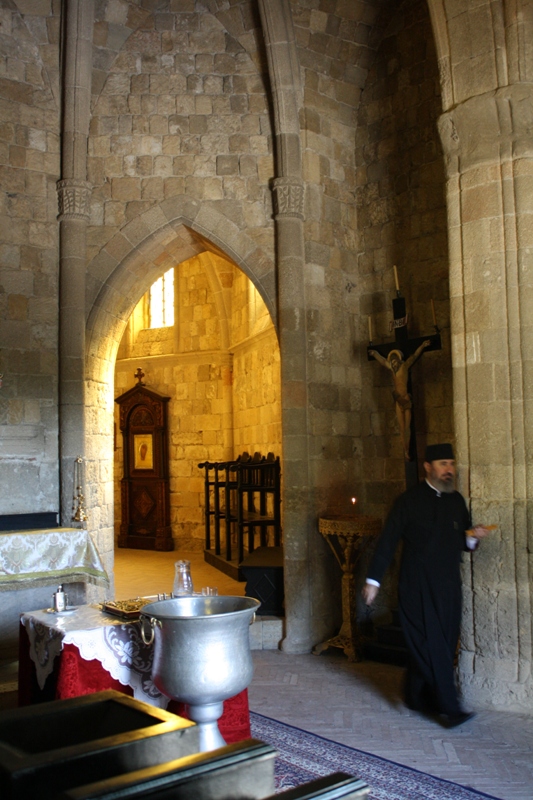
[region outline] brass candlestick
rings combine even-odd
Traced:
[[[85,507],[85,499],[83,491],[85,479],[85,464],[83,458],[79,456],[74,460],[73,498],[72,517],[72,521],[81,522],[85,522],[88,518]]]

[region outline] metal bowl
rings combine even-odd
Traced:
[[[148,643],[147,628],[149,623],[154,644],[153,679],[158,689],[167,696],[189,705],[190,718],[200,724],[209,724],[221,717],[224,701],[246,689],[252,679],[253,669],[249,639],[249,629],[260,603],[254,598],[231,596],[198,597],[186,596],[151,603],[141,608],[140,619],[144,638]],[[211,749],[217,733],[211,728],[209,735],[206,728],[204,749]],[[220,739],[215,746],[222,746],[224,740]]]

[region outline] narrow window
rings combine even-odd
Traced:
[[[150,287],[150,328],[170,327],[174,325],[174,268],[171,268]]]

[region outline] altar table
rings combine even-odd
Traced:
[[[92,538],[87,530],[76,528],[59,528],[47,530],[33,530],[10,532],[1,532],[0,537],[0,592],[27,586],[36,586],[79,581],[109,585],[108,577]]]
[[[109,689],[115,689],[155,706],[167,709],[182,716],[187,716],[187,707],[162,695],[151,679],[153,647],[145,645],[142,640],[139,621],[127,622],[102,612],[98,606],[84,605],[69,615],[50,613],[44,610],[23,613],[21,617],[19,667],[19,705],[46,700],[67,698]],[[250,737],[250,726],[247,689],[224,703],[224,712],[219,722],[220,733],[229,744]]]
[[[55,528],[46,530],[0,531],[0,664],[12,662],[17,659],[20,621],[20,614],[25,610],[50,605],[52,593],[60,583],[68,586],[67,591],[75,603],[87,603],[87,584],[109,585],[108,577],[90,531],[78,528]]]

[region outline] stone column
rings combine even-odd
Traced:
[[[284,571],[286,616],[286,637],[281,645],[284,651],[294,653],[308,652],[316,642],[312,622],[312,587],[310,538],[316,534],[317,523],[310,496],[308,427],[306,310],[304,296],[303,185],[293,179],[279,178],[274,181],[274,196],[276,217],[279,305],[279,333],[280,341],[284,495],[283,499],[284,545],[285,552]]]
[[[279,325],[283,451],[284,574],[286,613],[286,637],[282,643],[282,650],[292,653],[307,653],[322,636],[313,623],[311,556],[313,537],[319,538],[309,483],[309,436],[308,417],[306,312],[304,282],[305,255],[303,230],[304,196],[298,111],[300,95],[300,80],[289,0],[260,0],[259,4],[267,53],[274,106],[276,161],[277,177],[273,186],[276,227]]]
[[[530,310],[533,297],[533,154],[532,125],[533,91],[530,84],[502,88],[467,100],[441,116],[439,124],[447,164],[450,259],[451,317],[455,423],[461,489],[470,500],[474,521],[500,526],[473,557],[465,558],[465,608],[460,665],[462,684],[467,699],[478,704],[506,707],[524,705],[533,688],[531,676],[532,564],[527,555],[533,548],[531,528],[533,477],[533,317]]]
[[[87,145],[89,129],[92,62],[92,40],[94,20],[94,0],[68,0],[65,4],[66,23],[64,43],[64,67],[62,149],[61,156],[62,178],[58,183],[60,234],[59,345],[59,396],[61,519],[63,525],[71,525],[74,458],[85,455],[84,394],[86,230],[88,222],[91,186],[87,181]]]

